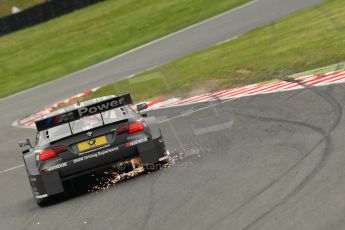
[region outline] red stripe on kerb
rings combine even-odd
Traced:
[[[232,89],[228,90],[222,90],[212,94],[206,94],[201,96],[196,96],[181,100],[181,101],[174,103],[178,105],[187,103],[191,102],[198,101],[202,100],[202,97],[210,97],[210,95],[212,95],[214,97],[220,97],[224,95],[225,94],[232,94],[246,90],[250,89],[260,84],[254,84],[252,85],[247,85]]]
[[[85,95],[91,94],[92,92],[92,90],[84,90],[83,93]]]
[[[65,102],[64,101],[60,101],[56,103],[58,107],[64,106],[65,104]]]
[[[147,104],[149,108],[150,107],[154,105],[165,101],[166,100],[157,100],[152,102],[151,102]]]
[[[322,83],[336,77],[341,76],[344,74],[343,71],[338,71],[331,74],[319,75],[318,75],[308,78],[300,78],[296,80],[300,80],[299,82],[307,86],[312,86],[317,84]],[[285,89],[288,89],[292,87],[289,87]]]
[[[345,78],[345,74],[341,74],[343,75],[340,75],[337,77],[331,79],[327,81],[325,82],[327,83],[335,82],[341,80]],[[323,83],[326,81],[324,81],[320,82]]]
[[[265,84],[260,87],[258,87],[254,89],[248,91],[243,94],[245,95],[249,95],[257,93],[264,92],[272,87],[274,87],[278,85],[281,85],[281,82],[275,82],[271,83]]]
[[[296,83],[290,82],[282,82],[281,84],[275,87],[271,88],[268,90],[265,91],[268,92],[274,92],[276,90],[282,89],[280,90],[282,90],[290,88],[299,87],[300,87],[300,85]]]
[[[241,93],[249,90],[250,89],[257,87],[260,84],[254,84],[252,85],[248,85],[238,88],[232,89],[234,90],[228,90],[230,91],[220,94],[216,95],[220,97],[226,96],[228,97],[240,94]]]
[[[317,75],[314,79],[306,80],[301,81],[301,83],[308,85],[313,85],[318,83],[321,82],[337,77],[342,75],[345,74],[341,72],[337,72],[329,75]]]
[[[220,99],[225,94],[229,94],[233,92],[235,91],[233,90],[239,90],[239,88],[234,88],[236,89],[230,90],[230,89],[218,91],[214,93],[210,93],[200,96],[199,97],[192,100],[190,101],[194,102],[198,102],[203,101],[207,99],[216,100],[216,99]],[[243,87],[248,87],[248,85],[247,85]]]

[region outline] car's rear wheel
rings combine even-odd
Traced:
[[[65,196],[64,193],[58,193],[60,194],[50,195],[44,198],[37,198],[35,197],[36,204],[41,207],[44,207],[49,206],[62,201],[65,200]]]
[[[169,155],[167,154],[165,155],[169,157],[164,160],[153,164],[144,164],[143,166],[145,171],[148,172],[153,172],[161,169],[165,167],[164,166],[170,162],[170,160],[171,160]]]
[[[35,200],[37,204],[37,205],[42,207],[46,205],[47,202],[45,201],[48,199],[44,198],[35,198]]]

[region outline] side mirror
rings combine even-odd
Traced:
[[[137,111],[139,112],[148,108],[148,107],[147,103],[143,103],[138,105],[137,106]]]
[[[19,147],[23,148],[22,147],[28,146],[32,147],[29,139],[25,139],[27,140],[19,141],[19,143],[18,141]]]

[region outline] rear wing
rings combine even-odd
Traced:
[[[129,93],[123,95],[106,100],[93,104],[81,107],[71,111],[54,116],[41,120],[35,122],[37,130],[40,131],[44,130],[64,124],[80,119],[80,118],[93,115],[127,105],[132,104],[132,100]]]

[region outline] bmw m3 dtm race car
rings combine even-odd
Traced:
[[[38,205],[41,205],[46,198],[53,195],[64,193],[65,189],[63,183],[79,176],[114,167],[115,165],[135,159],[139,159],[141,166],[148,171],[157,169],[159,165],[167,163],[169,159],[160,129],[155,118],[139,112],[147,108],[147,104],[141,104],[137,106],[138,113],[134,111],[130,105],[132,101],[130,94],[118,96],[110,96],[94,99],[61,109],[50,114],[43,119],[36,122],[37,134],[33,147],[28,139],[19,142],[20,147],[29,146],[23,152],[23,158],[34,197]]]

